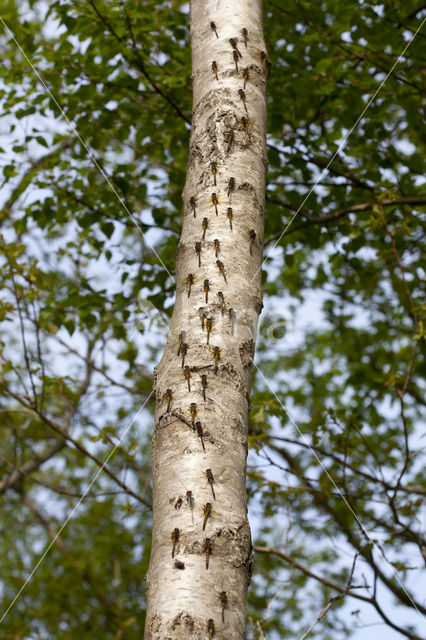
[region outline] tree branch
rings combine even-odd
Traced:
[[[61,152],[70,147],[72,142],[71,138],[66,138],[58,147],[36,160],[30,160],[31,165],[21,178],[19,182],[12,191],[11,195],[0,210],[0,224],[7,219],[14,205],[38,172],[49,160],[53,158]]]
[[[144,76],[156,92],[169,103],[178,114],[187,124],[191,125],[191,121],[187,117],[181,110],[177,104],[166,94],[162,90],[149,75],[139,53],[139,50],[133,46],[131,50],[135,53],[135,57],[134,61]],[[110,23],[100,12],[96,6],[94,0],[89,0],[89,3],[101,21],[115,38],[123,45],[123,39],[115,31]],[[131,37],[133,35],[131,31]]]
[[[22,478],[29,475],[40,468],[43,464],[51,458],[59,451],[66,446],[66,439],[62,437],[56,441],[55,444],[48,449],[41,456],[36,456],[22,465],[22,466],[18,468],[0,454],[1,459],[10,466],[14,467],[15,470],[0,482],[0,495],[5,493],[8,489],[17,487]]]
[[[371,209],[378,204],[376,200],[371,202],[350,206],[339,210],[330,215],[318,217],[309,216],[306,212],[303,214],[308,220],[295,226],[289,228],[282,232],[278,232],[265,239],[265,245],[277,239],[311,226],[337,220],[351,213],[366,211]],[[398,200],[384,200],[380,203],[384,206],[409,205],[422,205],[426,204],[426,198],[422,197],[410,197],[408,198],[402,198]],[[289,205],[273,199],[273,202],[289,209]]]
[[[91,459],[97,465],[119,486],[128,494],[152,510],[152,506],[151,502],[142,496],[137,494],[118,478],[114,472],[107,467],[105,462],[102,462],[98,457],[91,453],[82,445],[59,426],[45,415],[38,410],[35,406],[7,389],[6,388],[6,393],[28,408],[32,409],[37,416],[49,427],[68,441],[73,444],[76,449],[85,456]]]

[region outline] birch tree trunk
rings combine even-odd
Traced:
[[[186,183],[183,193],[184,220],[177,258],[176,301],[166,348],[156,372],[155,381],[157,401],[152,449],[153,487],[153,529],[150,565],[147,577],[147,611],[145,639],[200,638],[214,637],[236,639],[245,638],[246,599],[251,573],[252,551],[245,496],[245,481],[250,383],[257,323],[261,307],[261,277],[266,161],[266,57],[263,37],[261,0],[191,0],[191,36],[193,79],[193,118]]]

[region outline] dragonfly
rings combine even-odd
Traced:
[[[219,472],[215,471],[216,470],[210,468],[205,470],[206,480],[205,489],[209,485],[214,499],[216,502],[216,493],[215,489],[213,485],[217,486],[218,485],[223,485],[229,478],[229,473],[227,467],[223,467]]]
[[[193,492],[184,485],[179,478],[176,478],[178,482],[185,491],[185,496],[180,495],[177,500],[175,504],[179,503],[179,511],[183,505],[185,509],[190,509],[191,513],[191,519],[194,526],[194,511],[195,501],[194,497]]]
[[[202,388],[203,400],[206,401],[206,389],[208,385],[207,378],[208,377],[204,374],[202,375],[201,376],[201,380]]]
[[[228,599],[226,591],[221,591],[219,595],[220,600],[222,609],[222,622],[225,622],[225,609],[227,609],[228,605]]]
[[[194,197],[192,196],[190,199],[190,204],[191,210],[193,213],[194,219],[196,216],[196,202]]]
[[[230,609],[230,599],[226,591],[221,587],[218,586],[214,588],[215,596],[217,599],[217,608],[221,608],[221,617],[222,623],[225,623],[225,612]],[[226,628],[230,625],[226,625],[218,623],[217,630],[221,630]]]
[[[216,181],[217,167],[217,163],[214,161],[210,164],[212,172],[214,179],[214,186],[216,186]]]
[[[204,217],[206,218],[203,218],[202,225],[203,232],[202,236],[202,240],[205,240],[205,235],[206,231],[208,228],[208,218]]]
[[[227,210],[227,216],[229,220],[231,232],[233,229],[232,225],[233,211],[231,207],[230,207],[228,207]]]
[[[206,622],[207,633],[206,638],[210,640],[217,637],[218,632],[221,632],[229,629],[230,624],[225,624],[210,617]]]
[[[171,404],[173,395],[171,389],[167,389],[165,394],[165,398],[167,401],[167,412],[170,412]]]
[[[190,381],[191,375],[191,371],[189,366],[185,366],[184,369],[184,376],[187,382],[189,393],[191,390]]]
[[[204,438],[205,436],[204,431],[200,422],[199,421],[195,423],[195,427],[197,432],[197,436],[200,438],[203,450],[205,452]]]
[[[207,502],[203,507],[204,520],[203,523],[203,531],[205,530],[207,522],[208,519],[211,518],[212,510],[212,506],[210,502]]]
[[[248,40],[248,30],[246,28],[242,28],[242,33],[246,49],[248,48],[247,44]]]
[[[211,66],[213,72],[215,76],[217,81],[218,81],[218,69],[216,61],[212,61]]]
[[[209,566],[209,561],[211,554],[212,556],[213,547],[210,538],[206,538],[203,547],[203,551],[206,555],[206,570],[208,570]]]
[[[225,307],[225,302],[224,295],[222,291],[219,291],[217,294],[219,299],[219,303],[222,315],[223,317],[224,313]]]
[[[209,619],[207,622],[208,637],[211,638],[213,638],[215,634],[215,628],[214,621],[213,619]]]
[[[210,337],[213,327],[213,319],[211,318],[207,318],[206,321],[207,340],[207,342],[208,346]]]
[[[195,501],[191,490],[186,491],[186,502],[191,511],[192,524],[194,524],[194,516],[193,514]]]
[[[172,558],[174,558],[175,553],[175,549],[176,545],[179,540],[179,538],[180,532],[178,528],[175,528],[173,532],[171,534],[171,539],[173,543],[172,550]]]
[[[243,89],[244,90],[246,89],[246,85],[247,81],[249,78],[249,69],[247,68],[246,67],[243,71],[244,86]]]
[[[211,488],[212,493],[214,500],[216,500],[214,488],[213,486],[215,483],[214,477],[211,469],[209,468],[210,469],[206,469],[206,472],[207,480]]]
[[[191,418],[191,422],[194,429],[194,427],[195,419],[197,415],[197,404],[195,403],[191,403],[190,408]]]
[[[201,322],[201,328],[204,332],[206,317],[207,319],[207,315],[206,311],[208,310],[208,307],[199,307],[199,315]]]
[[[217,374],[218,370],[218,362],[220,359],[220,350],[218,346],[214,346],[216,347],[213,347],[213,357],[215,361],[214,375],[215,374]]]
[[[214,31],[215,34],[218,39],[219,37],[217,31],[217,29],[215,24],[212,20],[210,23],[211,30]]]

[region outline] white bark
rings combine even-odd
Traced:
[[[193,119],[186,183],[183,194],[185,215],[177,259],[177,294],[167,346],[156,373],[157,406],[152,451],[153,475],[153,530],[151,560],[147,580],[147,615],[144,639],[209,638],[208,621],[214,620],[214,637],[240,640],[245,637],[246,597],[250,578],[252,554],[245,495],[245,475],[251,370],[258,317],[261,307],[260,278],[261,274],[266,158],[265,131],[266,123],[265,70],[261,54],[264,49],[261,0],[191,0],[191,36],[193,75]],[[182,332],[188,348],[184,363],[191,368],[190,393],[182,369],[182,358],[178,355],[178,337]],[[197,403],[197,415],[204,432],[205,453],[200,439],[191,426],[190,403]],[[242,71],[246,67],[250,71],[245,90],[250,129],[242,125],[242,118],[247,116],[239,91],[244,83]],[[206,329],[201,327],[200,307],[213,322],[213,330],[207,346]],[[224,264],[227,282],[216,265],[214,239],[220,242],[219,260]],[[203,507],[209,501],[212,505],[212,513],[203,532]],[[204,547],[207,536],[212,541],[212,553],[207,570]],[[211,469],[215,478],[215,501],[206,477],[206,469]],[[237,72],[230,41],[236,39],[240,54]],[[220,591],[226,591],[228,603],[223,624]],[[179,539],[173,559],[171,533],[179,528]],[[187,490],[193,491],[194,503],[193,515],[185,500]],[[189,298],[186,278],[191,272],[196,277]],[[201,374],[207,375],[206,402],[202,397]],[[230,176],[235,178],[235,189],[228,199],[227,187]],[[220,347],[220,358],[216,375],[213,349]],[[210,197],[215,191],[219,200],[217,217]],[[167,411],[167,388],[173,392],[170,411]],[[203,242],[202,218],[208,218],[208,228]],[[209,280],[210,288],[206,305],[203,282]],[[194,246],[201,241],[201,268]],[[257,234],[250,255],[250,233],[252,229]],[[229,206],[233,209],[232,230],[226,213]],[[217,163],[216,188],[211,167],[212,161]],[[197,201],[195,219],[190,203],[191,196]],[[219,290],[224,294],[224,314],[218,296]],[[212,60],[217,62],[218,81],[212,70]],[[242,34],[243,27],[248,31],[247,49]],[[228,143],[230,131],[235,136],[228,152]],[[181,508],[174,508],[179,497],[184,501]],[[212,20],[216,26],[218,39],[209,24]],[[184,568],[176,568],[175,561],[184,562]]]

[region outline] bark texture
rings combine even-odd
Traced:
[[[193,116],[186,184],[183,193],[184,221],[177,259],[177,293],[168,342],[155,376],[157,402],[152,450],[153,484],[153,529],[151,559],[147,579],[147,615],[144,639],[209,638],[243,639],[245,635],[246,601],[251,572],[252,551],[246,504],[245,481],[250,384],[257,324],[261,306],[261,277],[266,159],[266,63],[261,0],[191,0],[191,37],[193,76]],[[215,498],[205,470],[213,473]],[[208,502],[212,510],[203,528]]]

